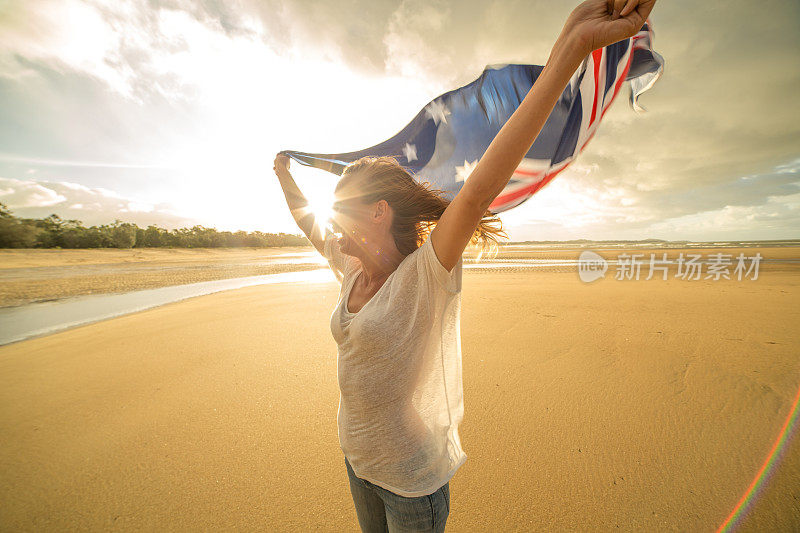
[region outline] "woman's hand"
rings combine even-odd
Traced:
[[[585,56],[596,50],[635,35],[642,27],[653,8],[656,0],[587,0],[576,7],[569,16],[564,28],[565,32],[569,34],[581,49]]]
[[[280,178],[292,177],[289,172],[290,159],[288,156],[278,153],[274,161],[274,170],[277,176]]]

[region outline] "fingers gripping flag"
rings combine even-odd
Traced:
[[[335,154],[308,153],[286,150],[281,152],[300,163],[341,175],[346,165],[364,156],[393,156],[418,179],[430,182],[436,188],[457,194],[496,135],[530,90],[543,68],[539,65],[507,64],[487,66],[479,78],[469,84],[441,95],[430,102],[395,136],[379,144],[359,151]],[[663,72],[664,59],[652,49],[653,31],[649,19],[635,36],[591,52],[573,75],[539,134],[506,186],[489,207],[492,212],[498,213],[520,205],[548,183],[575,159],[595,133],[604,114],[619,92],[623,81],[630,81],[630,104],[637,113],[645,111],[637,102],[639,96],[653,85]]]

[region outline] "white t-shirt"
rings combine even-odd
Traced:
[[[338,345],[337,369],[340,397],[337,417],[340,446],[356,475],[401,496],[416,497],[431,494],[447,483],[467,458],[461,446],[457,429],[464,413],[463,400],[460,327],[462,264],[461,258],[450,273],[439,261],[429,239],[405,258],[372,298],[356,313],[348,312],[347,301],[355,281],[362,271],[360,259],[341,253],[335,235],[327,234],[323,253],[342,283],[337,305],[331,316],[331,332]]]

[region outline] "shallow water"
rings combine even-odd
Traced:
[[[335,281],[335,277],[329,267],[314,270],[263,275],[202,282],[121,293],[92,295],[75,297],[49,302],[41,302],[21,306],[0,309],[0,345],[49,334],[66,329],[152,308],[169,303],[217,292],[264,284],[297,282],[308,283],[321,283]]]

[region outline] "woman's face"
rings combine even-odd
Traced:
[[[339,235],[340,250],[348,255],[359,256],[358,250],[359,245],[363,246],[369,241],[369,236],[371,212],[369,204],[362,204],[358,198],[341,198],[337,197],[332,207],[333,213],[330,222],[334,232]]]

